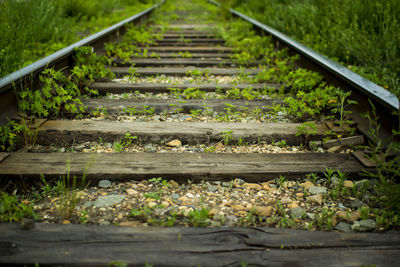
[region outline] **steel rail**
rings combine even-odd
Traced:
[[[166,1],[162,0],[162,1],[145,10],[126,19],[105,29],[79,41],[68,46],[56,52],[33,63],[4,77],[0,78],[0,94],[8,90],[30,76],[34,73],[37,73],[47,67],[54,65],[69,56],[73,55],[74,49],[78,47],[91,45],[102,39],[108,35],[120,29],[128,24],[137,20],[150,13],[161,5]]]
[[[301,56],[303,63],[299,62],[303,67],[312,69],[321,73],[328,80],[334,84],[339,86],[346,90],[353,89],[352,98],[356,100],[360,104],[351,106],[353,120],[358,123],[358,127],[363,134],[369,136],[369,130],[370,126],[368,120],[360,115],[367,112],[371,109],[368,102],[370,98],[376,107],[379,118],[379,122],[382,127],[380,131],[380,137],[385,140],[392,139],[392,129],[398,129],[399,120],[395,114],[399,112],[399,99],[392,93],[380,86],[357,74],[340,64],[311,49],[277,30],[245,15],[242,13],[230,8],[229,11],[234,15],[252,24],[258,30],[271,36],[277,41]],[[221,8],[221,4],[212,0],[208,0],[208,2]]]

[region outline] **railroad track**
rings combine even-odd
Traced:
[[[279,42],[300,54],[299,64],[310,66],[321,74],[315,79],[305,74],[304,79],[317,80],[311,92],[323,81],[355,90],[345,99],[327,94],[320,96],[330,108],[310,112],[298,118],[290,112],[296,86],[293,80],[266,79],[268,69],[284,69],[283,65],[272,65],[280,60],[290,66],[274,49],[267,51],[274,60],[268,62],[261,58],[243,60],[235,55],[245,55],[242,47],[235,47],[229,32],[234,26],[224,30],[207,21],[215,15],[215,6],[195,0],[193,5],[176,8],[155,6],[125,22],[143,23],[144,27],[130,28],[123,23],[64,51],[50,59],[55,69],[62,69],[72,78],[71,63],[76,59],[75,46],[92,45],[97,53],[108,55],[107,67],[115,76],[111,79],[103,78],[78,86],[99,94],[80,98],[83,111],[75,112],[64,105],[57,112],[58,116],[35,118],[29,114],[18,113],[15,104],[8,105],[2,116],[24,121],[32,134],[25,137],[26,145],[17,151],[0,153],[0,173],[5,189],[26,194],[21,187],[16,189],[11,184],[38,184],[40,176],[46,178],[42,185],[49,188],[36,202],[32,192],[24,201],[33,204],[41,219],[23,220],[21,224],[0,224],[1,262],[16,264],[39,264],[98,265],[124,263],[136,265],[150,264],[166,266],[279,265],[353,265],[374,264],[386,266],[394,265],[398,258],[400,235],[383,233],[306,232],[302,230],[265,228],[270,226],[303,229],[354,231],[382,231],[388,229],[370,219],[375,217],[363,197],[370,189],[358,182],[361,172],[375,172],[377,166],[364,155],[365,149],[357,148],[371,138],[370,125],[359,113],[369,110],[367,98],[371,97],[381,119],[380,137],[388,137],[396,126],[391,113],[399,107],[396,101],[386,101],[390,94],[353,73],[348,72],[324,58],[316,62],[315,53],[272,32]],[[1,80],[3,99],[16,99],[13,91],[7,90],[12,82],[23,89],[31,72],[38,73],[50,62],[44,61]],[[74,176],[89,181],[91,185],[56,194],[57,190],[51,188],[51,180]],[[80,200],[69,214],[61,213],[62,197],[70,194],[64,192],[75,192]],[[133,42],[119,34],[127,32],[126,36],[150,36],[152,41],[137,39],[130,56],[121,57],[124,43]],[[338,119],[338,113],[329,113],[329,109],[340,109],[339,102],[347,103],[348,99],[355,99],[359,104],[341,105],[342,113],[351,117]],[[41,89],[37,74],[29,84]],[[211,226],[215,228],[184,228],[180,226]],[[147,24],[144,18],[152,12],[151,23]],[[97,226],[115,224],[138,227]],[[66,207],[70,207],[74,199],[68,198]],[[158,228],[149,226],[176,226],[171,228]],[[101,204],[107,197],[111,204]],[[114,48],[104,42],[112,40]],[[314,101],[311,96],[303,101]],[[287,72],[293,74],[295,67]],[[296,112],[302,113],[304,106]]]

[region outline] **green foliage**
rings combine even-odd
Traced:
[[[11,119],[8,123],[3,126],[0,126],[0,151],[11,151],[16,148],[16,147],[21,140],[21,134],[24,133],[28,132],[31,130],[24,124],[19,124],[12,120]]]
[[[296,136],[301,136],[301,142],[304,146],[308,146],[308,141],[310,136],[316,134],[317,132],[317,125],[313,122],[305,122],[295,128],[297,129]]]
[[[253,18],[295,38],[310,47],[327,56],[351,66],[351,69],[364,75],[400,96],[399,76],[400,72],[400,36],[398,32],[399,26],[400,7],[397,0],[378,1],[374,0],[345,0],[341,1],[331,0],[308,0],[304,1],[290,0],[281,1],[275,0],[251,0],[247,1],[231,0],[232,7],[243,11]],[[244,32],[249,28],[243,28]]]
[[[365,148],[369,152],[366,156],[373,162],[376,164],[376,172],[363,171],[363,175],[380,180],[374,189],[377,195],[377,200],[389,211],[400,212],[400,185],[397,180],[400,175],[400,156],[398,156],[400,151],[400,144],[397,140],[392,140],[388,143],[386,143],[380,139],[379,134],[380,126],[378,122],[378,118],[375,107],[370,101],[371,107],[371,111],[364,116],[370,121],[370,128],[368,133],[371,138]],[[393,136],[398,138],[399,132],[393,130]]]
[[[70,218],[74,214],[76,206],[79,203],[80,197],[78,194],[78,190],[85,189],[89,184],[86,180],[86,174],[88,169],[89,169],[91,165],[90,161],[85,167],[85,169],[79,183],[78,184],[77,178],[75,175],[71,179],[70,174],[71,163],[67,161],[67,176],[63,175],[61,179],[57,181],[56,190],[56,195],[59,199],[58,204],[56,204],[56,209],[61,218],[62,219],[66,219]]]
[[[130,133],[126,133],[124,137],[125,138],[120,139],[119,141],[114,143],[113,145],[116,152],[122,152],[127,148],[131,146],[133,142],[137,140],[139,138],[135,135],[136,136],[132,136]]]
[[[30,218],[37,219],[38,217],[33,210],[33,206],[20,203],[16,196],[10,195],[4,192],[0,192],[0,222],[16,222],[20,221],[24,218]]]
[[[224,130],[226,131],[222,131],[221,134],[222,139],[225,146],[227,146],[233,139],[232,135],[233,131],[234,130]]]
[[[26,0],[22,1],[4,0],[0,2],[0,45],[0,77],[1,77],[27,65],[68,45],[81,39],[83,35],[88,35],[96,32],[142,10],[154,1],[150,0],[93,0],[89,1],[81,0]]]
[[[209,214],[210,210],[206,208],[202,208],[200,209],[196,209],[192,211],[191,211],[187,214],[187,218],[189,222],[190,225],[196,227],[204,227],[208,226],[211,222],[210,217],[211,219],[211,215]]]

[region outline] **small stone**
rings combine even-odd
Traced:
[[[231,208],[236,211],[244,210],[246,208],[242,205],[232,205]]]
[[[353,182],[349,180],[345,180],[343,183],[343,186],[348,188],[352,188],[354,184]]]
[[[226,218],[230,221],[237,221],[237,216],[233,215],[228,215]]]
[[[140,225],[140,222],[138,221],[124,221],[126,222],[122,222],[118,224],[119,226],[130,227],[136,226]]]
[[[169,180],[168,184],[169,183],[173,188],[179,188],[179,184],[175,181],[173,180]]]
[[[360,211],[356,210],[358,211],[354,211],[350,213],[349,213],[345,211],[338,211],[336,214],[339,219],[344,220],[349,222],[353,222],[357,221],[360,217],[361,214]]]
[[[345,207],[342,203],[339,203],[338,206],[338,208],[342,209],[346,209],[346,205]]]
[[[289,209],[291,210],[289,211],[292,216],[292,217],[296,218],[300,218],[304,215],[302,214],[305,214],[305,210],[304,209],[300,207],[296,207],[296,208]]]
[[[108,195],[106,196],[100,196],[94,203],[95,206],[101,208],[106,207],[110,207],[114,205],[115,204],[122,202],[122,201],[125,197],[125,195]]]
[[[25,199],[26,200],[22,200],[21,203],[22,204],[27,205],[31,202],[30,201]]]
[[[296,196],[300,198],[302,198],[304,195],[304,193],[296,193]]]
[[[186,195],[188,198],[192,198],[195,196],[191,193],[187,193]]]
[[[173,194],[171,195],[174,200],[176,200],[180,198],[180,195],[178,194]]]
[[[98,184],[98,187],[103,188],[107,188],[111,187],[112,184],[111,181],[107,180],[100,180]]]
[[[371,219],[365,219],[367,220],[356,221],[351,227],[352,231],[365,232],[374,230],[377,226],[375,221]]]
[[[322,147],[318,147],[317,151],[321,153],[324,153],[325,152],[323,148]]]
[[[181,147],[182,145],[181,141],[176,139],[171,141],[167,143],[166,142],[166,146],[173,147]]]
[[[254,183],[245,183],[241,185],[243,186],[242,187],[253,189],[260,190],[262,189],[262,186],[258,184]]]
[[[218,187],[214,185],[207,185],[207,190],[213,193],[218,191]]]
[[[289,204],[288,207],[289,209],[293,209],[298,207],[298,204],[295,202],[293,202]]]
[[[270,190],[271,188],[269,184],[270,183],[265,182],[263,183],[261,183],[262,188],[265,190]]]
[[[314,185],[312,182],[308,181],[305,182],[300,184],[302,186],[306,189],[308,190],[311,186],[315,186]]]
[[[108,221],[103,221],[98,223],[100,224],[98,225],[105,226],[112,224]]]
[[[362,207],[367,206],[366,204],[358,199],[355,199],[351,201],[349,205],[352,208],[358,208]]]
[[[292,203],[292,201],[290,197],[285,196],[283,197],[282,197],[280,201],[282,205],[283,204],[287,204]]]
[[[351,230],[351,225],[343,222],[339,222],[336,226],[335,229],[342,232],[350,232]]]
[[[85,149],[82,149],[83,154],[84,153],[88,153],[92,151],[89,149],[84,148]]]
[[[268,217],[272,215],[273,211],[273,207],[271,206],[255,206],[255,213],[260,216]]]
[[[339,146],[334,146],[328,149],[327,152],[332,153],[339,152],[343,150],[343,148],[340,144]]]
[[[170,205],[171,204],[167,201],[162,201],[161,204],[164,208],[168,208]]]
[[[63,220],[62,223],[63,224],[71,224],[71,221],[67,220]]]
[[[95,204],[94,203],[93,201],[88,201],[84,203],[83,206],[87,208],[91,207]]]
[[[323,199],[322,195],[318,194],[316,195],[314,195],[307,197],[307,201],[308,203],[321,205],[323,203]]]
[[[310,186],[308,189],[309,192],[314,195],[321,194],[326,194],[327,190],[327,188],[322,186]]]
[[[152,144],[148,144],[144,147],[144,151],[146,152],[150,152],[153,153],[157,151],[157,150]]]
[[[134,195],[138,193],[139,192],[133,189],[130,188],[125,191],[129,194],[127,195]]]

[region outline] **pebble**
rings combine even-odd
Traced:
[[[260,190],[262,189],[262,186],[258,184],[254,183],[244,183],[243,182],[242,187],[253,189]]]
[[[218,187],[214,185],[207,185],[207,190],[213,193],[218,191]]]
[[[271,206],[256,206],[255,209],[256,214],[260,216],[269,217],[272,215],[273,211],[273,207]]]
[[[182,145],[181,141],[176,139],[171,141],[167,143],[166,142],[166,146],[173,147],[181,147]]]
[[[282,197],[280,201],[281,203],[281,204],[285,205],[286,204],[292,203],[292,199],[289,197],[286,196]]]
[[[139,192],[131,188],[130,188],[126,190],[127,194],[130,195],[134,195],[138,193]]]
[[[343,220],[349,222],[353,222],[357,221],[360,217],[361,214],[359,210],[351,212],[343,211],[338,211],[336,214],[337,217],[341,220]]]
[[[352,188],[354,185],[354,183],[353,182],[349,180],[345,180],[343,183],[343,186],[348,188]]]
[[[307,197],[307,201],[308,203],[322,205],[323,201],[323,199],[322,195],[318,194],[316,195],[314,195]]]
[[[290,211],[289,211],[292,216],[292,217],[297,218],[301,218],[306,212],[303,208],[299,207],[294,208],[290,209]]]
[[[125,197],[125,195],[108,195],[106,196],[100,196],[94,203],[95,206],[101,208],[113,206],[115,204],[122,202],[122,201]]]
[[[343,232],[350,232],[351,230],[351,225],[343,222],[339,222],[335,227],[336,230]]]
[[[321,194],[326,194],[327,190],[327,188],[322,186],[310,186],[308,189],[309,192],[314,195]]]
[[[103,188],[107,188],[111,187],[112,184],[111,181],[107,180],[100,180],[98,184],[98,187]]]
[[[363,220],[354,222],[351,228],[353,231],[364,232],[370,231],[374,230],[377,226],[375,221],[371,219],[365,219],[367,220]]]
[[[312,182],[308,181],[305,182],[300,184],[302,186],[307,190],[312,186],[314,186],[314,184]]]

